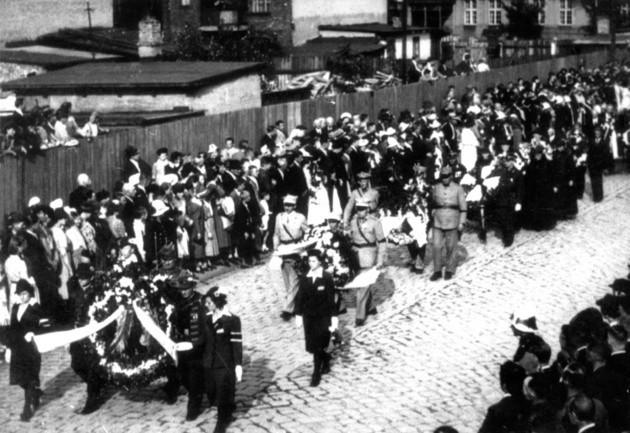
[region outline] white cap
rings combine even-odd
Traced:
[[[63,200],[60,198],[54,199],[56,200],[51,201],[49,205],[51,209],[55,210],[58,209],[63,208]]]
[[[28,203],[28,207],[31,207],[37,205],[41,203],[41,201],[39,197],[33,196],[35,197],[31,197]]]
[[[87,174],[83,173],[82,173],[78,175],[77,179],[77,183],[82,186],[85,185],[89,184],[90,180],[89,176]]]
[[[351,119],[352,117],[351,113],[347,112],[345,112],[341,114],[340,118],[342,119],[346,118]]]

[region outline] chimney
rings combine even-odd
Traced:
[[[139,32],[138,51],[140,59],[153,58],[161,55],[164,43],[160,22],[155,18],[149,15],[148,15],[139,22]]]

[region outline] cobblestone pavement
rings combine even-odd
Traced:
[[[311,359],[304,349],[302,330],[280,320],[281,283],[264,266],[213,277],[206,283],[229,288],[230,309],[242,317],[245,346],[244,381],[237,386],[237,418],[228,431],[241,432],[374,432],[379,431],[430,432],[441,424],[451,424],[463,433],[476,432],[488,406],[502,397],[498,383],[498,366],[513,354],[517,343],[509,328],[509,314],[525,301],[536,306],[540,329],[556,354],[559,327],[581,309],[591,305],[608,290],[607,286],[613,279],[624,275],[630,254],[630,174],[605,177],[605,202],[595,205],[588,196],[580,202],[580,213],[575,220],[561,223],[551,232],[520,231],[513,246],[507,249],[490,233],[487,244],[481,244],[474,233],[465,234],[463,240],[469,256],[452,281],[428,282],[428,275],[413,276],[404,265],[409,258],[403,248],[390,247],[388,271],[380,279],[376,293],[379,314],[358,330],[354,328],[354,308],[341,318],[345,344],[336,353],[331,370],[318,388],[309,388]],[[207,409],[195,423],[184,423],[186,395],[180,395],[177,405],[165,405],[159,382],[141,390],[109,392],[110,398],[97,413],[86,416],[77,415],[85,400],[85,386],[69,368],[70,358],[63,349],[44,355],[41,377],[44,391],[43,406],[28,425],[18,422],[23,398],[20,388],[6,386],[0,398],[0,420],[3,432],[202,432],[214,428],[216,409]],[[0,383],[8,384],[8,365],[0,365]]]

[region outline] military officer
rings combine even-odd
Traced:
[[[440,182],[433,187],[432,193],[433,215],[433,236],[434,272],[429,280],[436,281],[442,277],[442,271],[445,265],[446,269],[444,275],[445,280],[451,279],[455,272],[457,265],[455,251],[457,245],[459,234],[463,229],[466,219],[467,206],[466,201],[466,195],[462,187],[452,181],[452,167],[444,166],[440,172]],[[442,250],[446,246],[446,263],[443,263]]]
[[[295,211],[297,201],[297,197],[292,195],[287,195],[283,200],[283,204],[285,210],[276,216],[275,232],[273,237],[274,241],[274,247],[277,251],[280,245],[298,244],[303,238],[308,228],[306,217],[302,214]],[[286,291],[285,305],[281,314],[281,318],[286,321],[290,320],[294,316],[295,300],[299,287],[299,278],[296,269],[299,259],[298,254],[286,255],[282,257],[282,276]]]
[[[356,201],[356,213],[350,223],[350,236],[353,247],[352,247],[356,260],[360,272],[374,267],[383,268],[386,250],[385,237],[381,223],[376,216],[369,213],[371,208],[372,202],[364,198],[361,198]],[[376,314],[376,308],[371,307],[372,297],[371,286],[359,288],[356,295],[357,301],[355,325],[360,326],[364,325],[367,314]]]
[[[371,175],[367,172],[361,172],[357,175],[359,186],[357,189],[353,190],[351,194],[348,202],[344,210],[344,226],[349,228],[350,221],[355,211],[357,200],[361,199],[368,202],[370,211],[376,210],[379,200],[379,192],[371,187],[370,182]]]
[[[205,388],[211,405],[216,400],[218,412],[217,422],[214,433],[224,433],[231,420],[235,405],[235,384],[242,380],[242,338],[240,318],[227,310],[227,295],[221,292],[218,287],[212,287],[204,297],[208,313],[205,322],[205,329],[206,341],[203,356],[203,363],[205,374]]]

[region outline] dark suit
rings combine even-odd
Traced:
[[[514,168],[510,170],[506,168],[501,170],[499,185],[496,190],[495,203],[494,201],[493,213],[503,236],[503,242],[505,246],[509,246],[513,243],[516,226],[516,216],[515,205],[523,203],[523,178],[521,173]]]
[[[126,160],[122,171],[122,180],[128,183],[130,175],[131,176],[139,173],[143,173],[147,178],[151,178],[152,172],[152,168],[143,160],[139,159],[137,162],[139,168],[129,160]]]
[[[205,349],[203,355],[203,366],[205,370],[205,388],[212,405],[216,398],[218,413],[218,423],[228,423],[235,408],[235,367],[242,364],[242,343],[241,322],[239,317],[228,313],[220,317],[214,323],[212,315],[207,315],[205,322]]]
[[[253,206],[253,200],[246,205],[242,202],[236,207],[234,221],[232,229],[234,238],[236,244],[239,257],[243,260],[243,264],[251,264],[255,252],[255,236],[260,220],[260,216],[254,211],[257,206]]]
[[[293,163],[288,167],[285,178],[285,182],[287,186],[287,193],[297,196],[296,210],[306,216],[308,215],[308,187],[305,175],[303,169],[297,163]]]
[[[55,313],[59,314],[58,306],[61,300],[57,290],[59,286],[60,282],[59,276],[48,260],[45,249],[38,237],[34,234],[27,230],[24,234],[27,246],[23,253],[24,256],[30,265],[29,269],[39,290],[42,309],[47,316],[53,317],[61,319]]]
[[[525,431],[530,404],[523,396],[515,397],[510,395],[505,397],[497,403],[489,407],[485,418],[482,425],[479,430],[479,433],[505,433]]]
[[[324,350],[328,345],[330,337],[330,333],[329,329],[331,322],[331,317],[336,316],[335,298],[335,290],[332,277],[328,272],[323,272],[321,277],[314,278],[304,276],[301,281],[295,304],[295,314],[303,316],[306,348],[309,353],[314,353]]]
[[[613,431],[627,431],[630,427],[630,410],[628,396],[626,389],[624,377],[618,372],[606,365],[604,365],[593,372],[587,379],[585,390],[588,395],[602,402],[608,413],[610,426]]]

